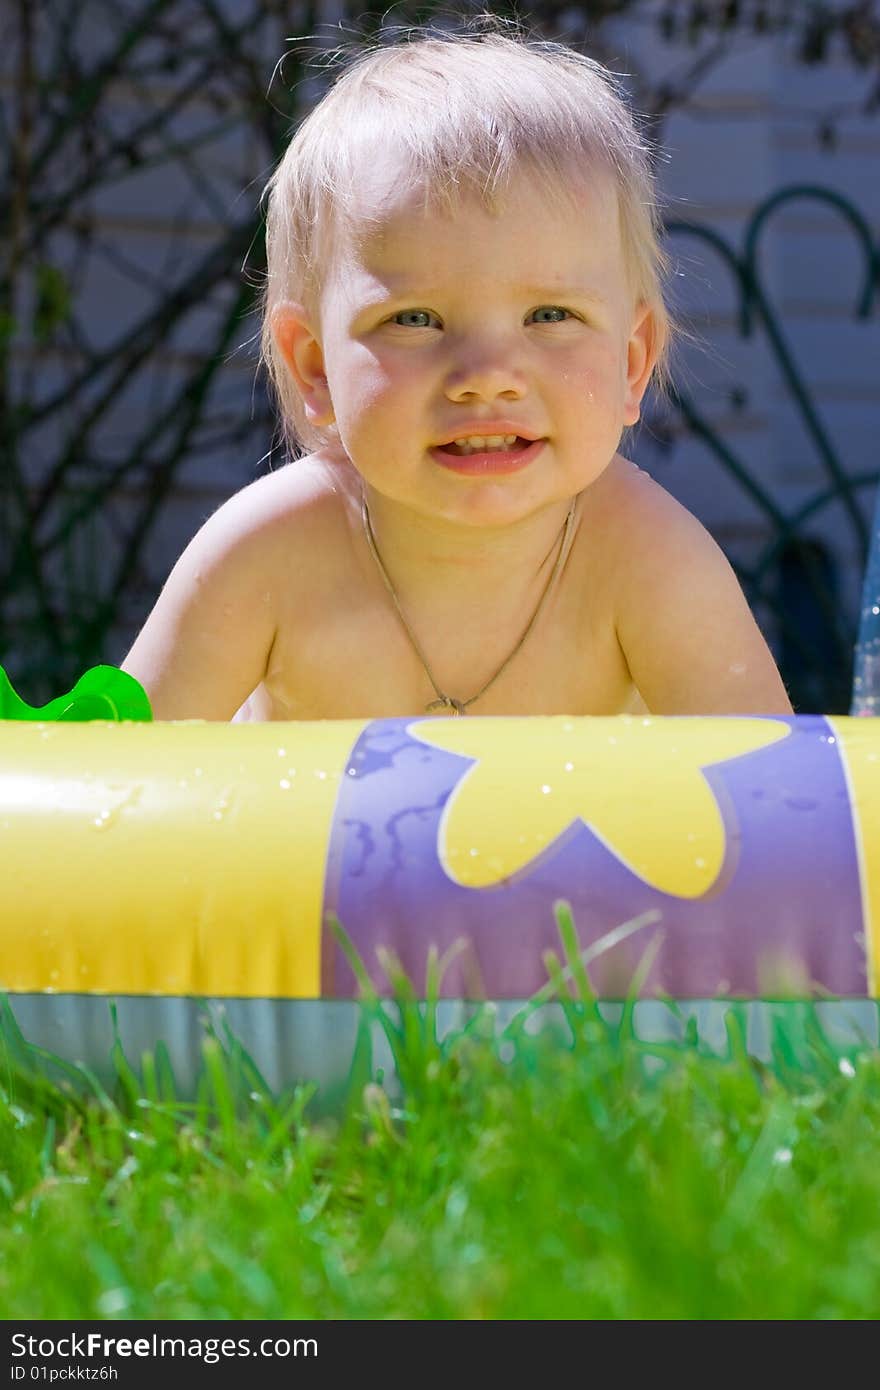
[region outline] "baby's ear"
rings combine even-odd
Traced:
[[[275,306],[270,317],[270,326],[275,343],[293,377],[302,398],[308,423],[318,427],[329,425],[334,422],[334,413],[324,366],[323,351],[319,340],[311,324],[306,308],[301,304],[285,300]]]
[[[660,340],[656,315],[652,307],[645,303],[640,303],[635,310],[631,332],[627,344],[627,360],[623,423],[627,426],[636,424],[640,417],[640,405],[658,357],[660,348]]]

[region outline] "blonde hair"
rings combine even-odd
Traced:
[[[367,167],[376,145],[401,151],[410,186],[423,189],[427,205],[449,213],[464,194],[476,194],[491,211],[514,175],[525,167],[549,200],[572,199],[572,177],[598,166],[612,175],[616,188],[625,262],[634,299],[651,307],[655,316],[658,352],[653,378],[655,389],[667,387],[672,320],[663,295],[670,262],[659,244],[661,226],[649,146],[638,132],[616,79],[598,62],[555,41],[524,37],[497,16],[481,15],[462,31],[408,29],[391,42],[362,46],[297,130],[266,188],[267,277],[263,300],[261,351],[279,406],[285,437],[292,454],[321,448],[337,439],[334,425],[319,429],[308,423],[299,391],[270,331],[273,309],[286,298],[302,303],[315,318],[320,300],[322,270],[333,256],[334,228],[352,219],[358,191],[358,170]]]

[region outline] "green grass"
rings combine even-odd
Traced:
[[[346,1107],[332,1115],[312,1114],[308,1087],[274,1095],[231,1038],[207,1038],[197,1097],[180,1101],[161,1047],[136,1075],[119,1053],[113,1088],[84,1073],[64,1079],[7,1028],[5,1062],[0,1052],[0,1316],[6,1319],[492,1318],[875,1318],[880,1312],[880,1055],[868,1045],[832,1045],[812,1004],[778,1006],[771,1062],[762,1064],[745,1050],[743,1008],[730,1007],[725,1051],[712,1054],[690,1026],[680,1042],[646,1043],[634,1035],[632,1008],[608,1023],[569,952],[578,995],[568,997],[558,960],[547,964],[567,1021],[566,1034],[529,1032],[526,1011],[500,1032],[487,1006],[466,1026],[438,1041],[434,1005],[413,1002],[402,979],[395,1006],[365,1000],[364,1027],[382,1021],[396,1062],[394,1084],[379,1085],[361,1051]]]

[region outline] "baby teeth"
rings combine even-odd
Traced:
[[[499,450],[505,447],[511,447],[515,444],[517,437],[516,433],[511,435],[473,436],[464,437],[454,440],[455,445],[459,447],[463,453],[484,452],[488,450]]]

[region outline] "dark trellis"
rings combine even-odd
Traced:
[[[759,244],[768,221],[785,205],[806,200],[825,204],[836,211],[854,233],[863,255],[863,278],[854,312],[858,319],[868,320],[874,307],[875,284],[880,273],[880,252],[867,222],[855,205],[834,191],[810,184],[781,189],[757,206],[745,230],[741,253],[712,229],[692,222],[669,221],[666,232],[673,243],[680,237],[695,237],[712,247],[735,282],[739,304],[739,331],[745,338],[763,332],[790,398],[796,405],[825,481],[793,512],[786,513],[763,482],[757,469],[714,429],[695,401],[676,385],[671,392],[671,407],[687,429],[705,444],[721,468],[731,476],[763,515],[769,539],[754,564],[735,566],[751,605],[763,604],[774,613],[781,642],[783,674],[797,708],[843,713],[849,709],[853,655],[858,629],[857,615],[845,612],[838,601],[832,574],[804,528],[814,531],[817,519],[832,503],[842,502],[850,525],[860,568],[865,570],[871,542],[866,509],[857,498],[866,489],[874,493],[880,474],[878,469],[850,473],[842,451],[829,434],[797,362],[796,353],[761,274]],[[784,559],[801,573],[797,591],[811,596],[814,620],[805,632],[802,610],[786,591]]]

